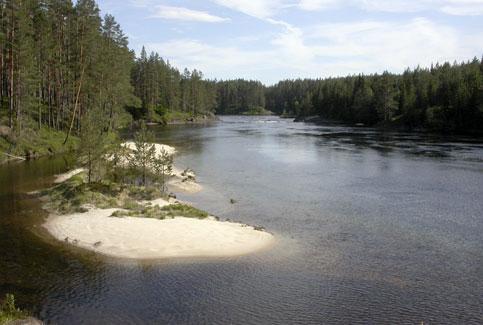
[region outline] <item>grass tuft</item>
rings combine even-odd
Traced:
[[[15,300],[14,295],[10,294],[7,294],[4,300],[0,305],[0,324],[6,324],[9,322],[16,320],[22,319],[27,317],[30,315],[25,311],[23,311],[15,306]]]
[[[120,208],[132,210],[138,209],[143,206],[136,202],[139,200],[153,200],[159,198],[164,197],[161,191],[157,188],[145,187],[140,187],[128,185],[122,185],[112,182],[85,183],[86,176],[84,172],[72,177],[66,181],[54,187],[40,193],[48,198],[45,208],[56,213],[60,214],[81,213],[86,211],[83,206],[90,205],[103,209],[112,208]]]
[[[167,218],[181,217],[201,219],[204,219],[208,217],[208,213],[204,211],[198,209],[186,204],[176,203],[168,206],[160,207],[158,205],[152,206],[141,206],[135,209],[126,211],[120,210],[114,212],[111,216],[114,217],[136,217],[153,218],[163,220]]]

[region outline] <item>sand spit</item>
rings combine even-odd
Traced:
[[[244,255],[258,251],[271,245],[274,241],[274,236],[264,231],[257,230],[253,227],[238,223],[217,221],[214,217],[203,219],[180,217],[161,220],[152,218],[132,217],[112,217],[113,212],[120,210],[115,208],[111,209],[102,209],[86,206],[87,212],[59,216],[51,215],[43,225],[53,237],[60,241],[105,255],[118,258],[141,259],[157,259],[181,257],[226,257]],[[195,193],[203,188],[195,180],[195,173],[190,170],[181,170],[175,167],[167,184],[171,190]],[[178,202],[174,199],[167,200],[161,199],[150,201],[137,202],[144,205],[163,207]],[[54,183],[61,183],[85,170],[80,168],[57,176]],[[164,151],[171,155],[176,154],[176,148],[160,144],[155,144],[158,156]],[[127,141],[124,146],[130,149],[134,149],[135,144]]]
[[[119,218],[110,216],[117,209],[91,209],[87,212],[61,216],[51,216],[43,226],[58,240],[105,255],[118,258],[141,259],[156,259],[180,257],[224,257],[244,255],[258,251],[271,245],[275,237],[266,232],[255,230],[253,227],[237,223],[225,222],[218,221],[213,218],[199,219],[180,217],[162,220],[136,217],[129,217]],[[170,204],[166,202],[162,204]]]

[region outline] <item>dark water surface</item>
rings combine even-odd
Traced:
[[[36,315],[50,324],[347,324],[483,324],[483,144],[468,138],[448,138],[406,133],[382,133],[371,129],[300,124],[272,117],[224,117],[221,122],[207,126],[177,126],[155,129],[159,140],[177,147],[180,152],[175,160],[180,166],[194,168],[205,191],[197,194],[179,196],[218,216],[265,227],[278,238],[277,245],[271,250],[244,257],[210,260],[168,260],[153,264],[108,259],[77,251],[45,239],[39,226],[45,214],[41,211],[39,202],[24,194],[48,185],[53,175],[69,168],[69,160],[62,157],[0,167],[0,294],[13,291],[22,305],[31,307]]]

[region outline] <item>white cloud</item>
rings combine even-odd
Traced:
[[[266,63],[266,59],[271,56],[268,51],[254,51],[244,50],[238,47],[222,46],[215,46],[207,44],[197,40],[187,39],[179,39],[160,43],[151,43],[146,45],[147,50],[159,52],[165,58],[180,68],[185,67],[192,69],[196,68],[206,73],[208,77],[213,78],[220,75],[224,78],[231,78],[248,77],[251,71],[258,70],[261,64]]]
[[[427,66],[433,62],[451,60],[460,60],[467,59],[478,52],[478,46],[460,36],[458,32],[452,28],[444,25],[434,23],[424,18],[417,18],[405,23],[381,22],[368,21],[364,22],[323,25],[318,26],[309,37],[326,42],[326,45],[317,49],[321,55],[327,54],[335,58],[342,58],[346,60],[351,60],[351,58],[364,59],[365,64],[359,68],[364,72],[379,71],[386,69],[393,71],[400,71],[406,67],[413,67],[419,64]],[[483,41],[483,36],[480,32],[479,38]]]
[[[141,8],[146,7],[152,4],[152,1],[150,0],[130,0],[131,5],[136,6],[134,7],[139,7]]]
[[[470,37],[462,37],[459,30],[445,25],[435,23],[425,18],[416,18],[403,23],[380,21],[364,21],[348,23],[314,25],[305,30],[288,25],[270,42],[268,47],[259,50],[245,49],[241,43],[235,46],[211,45],[200,41],[188,39],[148,44],[147,49],[156,51],[179,67],[200,68],[209,78],[239,78],[259,79],[269,84],[285,78],[342,76],[350,74],[383,72],[385,69],[393,72],[402,72],[406,67],[427,66],[435,62],[467,60],[482,53],[479,45],[483,43],[483,32],[476,33]]]
[[[466,16],[474,16],[483,15],[483,0],[474,0],[458,1],[454,0],[452,1],[448,1],[448,4],[442,7],[441,10],[443,12],[451,15]]]
[[[483,0],[395,0],[391,1],[375,0],[261,0],[254,1],[237,0],[210,0],[217,4],[256,18],[273,26],[272,30],[261,39],[259,35],[239,35],[236,41],[229,41],[216,45],[207,40],[179,39],[148,44],[146,49],[156,51],[179,67],[184,67],[200,69],[210,78],[238,78],[259,79],[267,83],[273,83],[284,78],[342,76],[350,74],[364,73],[368,74],[385,71],[402,72],[406,67],[427,66],[436,62],[468,60],[476,55],[480,57],[483,41],[483,31],[472,30],[471,35],[461,26],[434,22],[426,18],[416,18],[392,21],[386,14],[387,20],[348,21],[307,26],[294,25],[278,18],[278,13],[288,14],[287,8],[316,11],[350,6],[366,11],[389,12],[403,12],[423,15],[425,11],[437,11],[452,15],[476,15],[482,13]],[[207,13],[182,8],[162,6],[165,18],[211,21],[213,16]],[[148,0],[133,0],[141,3]]]
[[[437,11],[449,15],[472,16],[483,15],[483,0],[249,0],[210,0],[214,3],[251,16],[262,19],[273,17],[285,9],[292,8],[296,8],[307,11],[315,11],[339,8],[358,8],[362,10],[376,12],[411,13],[429,11]],[[130,0],[131,4],[138,7],[147,7],[153,4],[154,0]]]
[[[223,0],[211,0],[220,5],[246,14],[258,18],[267,18],[271,17],[280,10],[288,6],[287,0]]]
[[[205,22],[212,23],[223,22],[229,20],[229,19],[213,15],[207,12],[203,11],[192,10],[187,8],[161,5],[156,6],[156,12],[150,17],[169,19],[175,20],[190,21]]]
[[[404,12],[406,13],[428,11],[437,11],[451,15],[460,15],[464,16],[469,15],[474,16],[479,15],[483,15],[483,0],[393,0],[389,1],[385,0],[348,0],[344,1],[340,0],[299,0],[298,7],[303,10],[312,11],[336,8],[356,7],[366,11],[387,12],[400,13]]]
[[[339,6],[340,4],[338,0],[300,0],[299,5],[298,5],[301,9],[305,10],[310,11],[320,10],[327,9]]]

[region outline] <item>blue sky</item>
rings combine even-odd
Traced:
[[[382,72],[386,70],[393,72],[402,72],[406,67],[427,66],[434,62],[466,60],[483,55],[483,0],[274,0],[180,0],[97,0],[102,13],[113,14],[129,38],[131,46],[138,54],[143,44],[148,51],[155,51],[179,68],[199,69],[210,79],[229,79],[236,78],[257,79],[269,85],[283,79],[343,76],[350,74]]]

